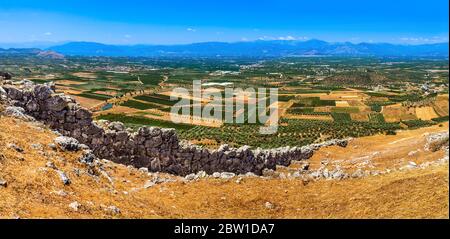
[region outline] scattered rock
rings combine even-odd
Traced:
[[[445,132],[435,133],[431,134],[426,137],[426,141],[427,141],[424,147],[425,150],[428,151],[434,152],[439,150],[440,149],[444,146],[448,146],[449,144],[449,132],[447,131]]]
[[[343,170],[339,169],[337,169],[331,172],[331,178],[333,179],[337,179],[339,180],[344,178],[347,177],[347,173],[346,175]]]
[[[148,168],[144,167],[142,167],[137,170],[143,173],[148,173],[149,172]]]
[[[243,176],[248,177],[257,177],[257,175],[251,172],[248,172]]]
[[[119,122],[112,122],[108,125],[108,129],[116,131],[125,131],[126,129],[123,123]]]
[[[62,136],[60,136],[56,138],[55,137],[54,142],[64,151],[77,151],[80,149],[80,145],[78,141],[78,140],[75,139],[70,137]]]
[[[417,154],[418,152],[418,150],[413,150],[415,151],[410,151],[408,154],[408,156],[413,156]]]
[[[206,178],[208,176],[206,172],[204,171],[199,171],[198,173],[197,171],[196,177],[200,179],[201,178]]]
[[[43,148],[42,144],[37,143],[35,144],[31,144],[31,148],[35,150],[43,150]]]
[[[46,167],[54,169],[57,169],[54,163],[50,161],[47,161],[45,165]]]
[[[82,150],[90,150],[89,146],[88,146],[85,144],[79,144],[79,149]]]
[[[192,181],[196,179],[197,179],[196,174],[192,174],[194,173],[186,175],[184,179],[187,181]]]
[[[7,187],[7,183],[8,184],[6,180],[2,179],[0,179],[0,187]]]
[[[240,184],[243,180],[242,176],[241,178],[240,176],[235,182],[238,184]]]
[[[3,87],[0,86],[0,100],[6,100],[7,96],[7,94],[5,90],[4,91]]]
[[[275,205],[270,202],[266,202],[265,205],[266,208],[271,210],[275,208]]]
[[[96,157],[92,152],[93,151],[88,150],[84,150],[82,155],[79,160],[81,162],[89,165],[91,164],[95,161]]]
[[[53,143],[49,143],[48,146],[50,149],[54,150],[58,149],[57,148],[56,144]]]
[[[267,177],[273,177],[275,175],[275,171],[272,169],[263,169],[262,174],[262,176]]]
[[[8,106],[2,113],[7,116],[8,116],[21,119],[27,121],[35,121],[35,119],[34,118],[30,116],[25,114],[25,110],[23,108],[19,107],[12,106]]]
[[[236,174],[228,172],[222,172],[220,178],[223,179],[230,179],[236,176]]]
[[[364,173],[361,169],[357,169],[356,171],[352,173],[351,177],[354,178],[360,178],[364,176]]]
[[[68,194],[63,190],[59,190],[54,192],[55,194],[60,196],[63,197],[67,196]]]
[[[107,210],[112,213],[115,214],[120,214],[121,211],[120,210],[118,207],[112,205],[108,207],[107,206]]]
[[[82,171],[80,169],[76,168],[74,168],[73,171],[74,174],[75,172],[75,175],[79,177],[80,175],[81,177]]]
[[[156,185],[156,183],[151,180],[149,180],[144,184],[144,188],[146,189],[152,187]]]
[[[11,143],[7,145],[7,147],[12,149],[16,150],[16,151],[21,153],[24,152],[24,149],[21,147],[15,144]]]
[[[304,171],[308,171],[310,166],[309,162],[302,162],[301,166],[300,166],[299,170],[303,172]]]
[[[70,202],[69,206],[72,210],[77,211],[81,208],[81,204],[76,201],[75,201],[71,203]]]
[[[60,178],[64,185],[68,185],[72,183],[71,182],[70,180],[64,172],[60,170],[57,170],[58,174],[59,174]]]

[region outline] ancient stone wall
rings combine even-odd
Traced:
[[[28,81],[16,82],[6,81],[0,88],[1,97],[6,98],[10,105],[23,108],[25,113],[46,124],[51,128],[66,136],[72,137],[89,146],[97,157],[111,160],[120,163],[137,167],[146,167],[151,171],[158,171],[181,175],[204,171],[209,174],[216,172],[231,172],[241,174],[251,172],[260,175],[263,169],[275,169],[276,165],[289,165],[292,160],[299,160],[311,158],[314,150],[322,146],[337,145],[344,147],[348,144],[346,140],[334,140],[312,145],[300,147],[285,147],[273,149],[251,149],[247,146],[233,149],[224,144],[216,150],[212,150],[181,142],[174,129],[168,129],[153,127],[143,127],[132,133],[128,132],[122,123],[101,121],[94,122],[90,111],[82,107],[71,98],[63,94],[55,94],[54,84],[34,84]]]

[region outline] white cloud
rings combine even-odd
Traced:
[[[43,35],[47,36],[51,36],[53,34],[50,32],[45,32]]]
[[[283,37],[278,37],[278,40],[296,40],[296,38],[291,36],[287,36]]]
[[[196,29],[192,28],[187,28],[186,30],[190,32],[196,32]]]
[[[264,36],[262,37],[257,38],[260,40],[274,40],[274,38],[272,37],[266,36]]]
[[[131,35],[127,34],[125,35],[124,36],[124,37],[129,39],[129,38],[133,37]]]
[[[267,36],[259,37],[258,40],[284,40],[288,41],[295,40],[308,40],[309,38],[304,36],[296,37],[289,35],[287,36],[281,36],[277,37]]]
[[[399,39],[401,42],[413,44],[428,43],[429,43],[447,42],[449,37],[444,37],[434,36],[430,38],[428,37],[402,37]]]

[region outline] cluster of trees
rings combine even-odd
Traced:
[[[394,134],[396,129],[400,129],[399,123],[388,123],[379,121],[365,122],[341,121],[331,122],[333,121],[288,119],[282,119],[279,126],[278,131],[275,135],[265,135],[259,134],[259,126],[255,125],[225,125],[219,128],[215,128],[200,126],[196,126],[181,133],[181,138],[191,140],[201,140],[208,139],[215,140],[218,144],[223,143],[227,143],[233,146],[249,145],[255,147],[270,148],[286,146],[300,146],[331,139],[351,137],[359,137],[372,135],[380,133],[387,134]]]

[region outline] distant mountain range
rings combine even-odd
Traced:
[[[22,56],[31,56],[29,55],[37,56],[45,58],[62,59],[64,58],[64,55],[60,53],[50,50],[43,50],[36,48],[14,48],[4,49],[0,48],[0,55]]]
[[[444,43],[420,45],[397,45],[385,43],[364,43],[354,44],[349,42],[339,43],[331,43],[319,40],[299,41],[278,41],[260,41],[228,43],[220,42],[210,42],[179,45],[134,45],[130,46],[116,45],[110,45],[88,42],[73,42],[57,46],[50,47],[49,49],[66,55],[97,56],[142,56],[146,57],[155,56],[222,56],[272,56],[277,57],[282,56],[319,55],[342,56],[448,56],[449,49],[448,43]]]
[[[17,48],[15,49],[22,48],[31,48],[46,49],[50,47],[60,45],[71,42],[71,41],[58,42],[44,41],[32,41],[28,42],[22,42],[6,43],[0,42],[0,48],[8,49],[11,48]]]
[[[14,48],[4,49],[0,48],[0,54],[5,55],[31,55],[38,54],[43,50],[36,48]]]
[[[221,56],[236,57],[240,56],[257,57],[307,56],[395,56],[399,57],[404,56],[431,56],[448,57],[449,53],[449,43],[443,43],[416,45],[401,45],[386,43],[359,43],[357,44],[348,42],[336,43],[332,43],[319,40],[297,41],[289,41],[283,40],[267,41],[257,40],[259,41],[226,43],[224,42],[209,42],[178,45],[112,45],[90,42],[71,42],[60,45],[44,49],[71,56],[96,56],[149,57],[170,56],[193,57],[210,57]],[[29,49],[29,51],[34,51],[37,49]]]

